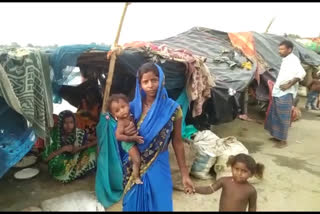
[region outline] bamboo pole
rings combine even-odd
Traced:
[[[266,29],[265,33],[268,33],[269,29],[273,23],[275,19],[275,17],[273,17],[270,22]]]
[[[111,49],[112,50],[111,57],[109,65],[108,77],[107,78],[105,87],[103,103],[102,110],[103,113],[106,113],[106,102],[109,97],[110,90],[111,88],[114,71],[114,68],[116,60],[118,50],[115,49],[118,47],[118,43],[122,26],[123,22],[126,12],[127,8],[129,4],[130,3],[126,2],[124,7],[120,22],[116,36],[113,46]]]

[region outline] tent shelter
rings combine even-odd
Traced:
[[[158,63],[163,69],[166,77],[165,86],[170,97],[176,100],[186,90],[188,97],[186,122],[194,125],[198,128],[209,128],[209,126],[232,121],[238,114],[242,113],[245,103],[243,98],[248,86],[254,85],[256,97],[260,102],[268,102],[268,89],[266,84],[268,80],[275,80],[280,68],[281,59],[278,53],[278,44],[286,37],[269,34],[260,34],[255,32],[233,33],[228,33],[200,27],[196,27],[178,35],[162,40],[150,42],[133,42],[124,45],[116,61],[111,93],[124,93],[133,99],[134,93],[136,72],[141,64],[150,61]],[[16,129],[15,140],[9,139],[5,133],[11,128],[6,124],[0,131],[0,155],[7,160],[0,160],[8,164],[0,167],[3,173],[23,157],[30,149],[34,142],[35,137],[47,138],[50,127],[53,125],[52,112],[52,102],[61,102],[61,97],[68,101],[71,105],[78,107],[81,99],[87,92],[103,94],[110,61],[107,57],[110,52],[110,46],[92,45],[70,45],[48,50],[41,50],[34,48],[9,48],[0,50],[0,95],[2,99],[0,103],[0,114],[8,116],[14,120],[21,120],[21,129]],[[320,56],[315,52],[306,48],[301,44],[289,38],[295,45],[294,52],[300,59],[303,65],[314,66],[320,66]],[[70,80],[81,75],[86,81],[76,86],[70,85]],[[7,156],[13,148],[21,148],[20,152]],[[77,66],[81,72],[74,71]],[[8,107],[12,113],[7,115]]]

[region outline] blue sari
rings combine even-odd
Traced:
[[[164,87],[164,75],[162,69],[157,65],[159,73],[159,85],[156,97],[150,109],[138,129],[139,135],[144,137],[144,143],[137,145],[141,156],[141,164],[140,171],[142,184],[137,185],[133,183],[132,172],[132,163],[127,154],[122,157],[124,179],[123,180],[124,190],[123,207],[123,211],[173,211],[172,197],[173,187],[170,168],[168,146],[173,128],[174,114],[179,105],[173,100],[168,97],[166,89]],[[140,85],[137,77],[135,96],[134,100],[130,104],[130,108],[136,123],[140,120],[142,112],[142,101],[145,96],[144,90],[140,90]]]
[[[133,183],[132,172],[132,163],[127,153],[123,151],[119,143],[115,138],[116,122],[109,114],[101,114],[99,123],[97,127],[98,144],[99,150],[95,188],[98,201],[100,202],[107,208],[121,199],[123,194],[123,211],[173,211],[172,197],[173,187],[170,168],[168,146],[173,128],[173,124],[175,113],[179,105],[178,103],[168,97],[166,89],[164,87],[164,75],[161,68],[157,66],[159,73],[159,85],[156,97],[150,109],[138,128],[139,135],[144,137],[144,143],[137,145],[140,152],[141,160],[140,174],[143,184],[137,185]],[[141,119],[142,109],[142,100],[145,96],[144,90],[140,90],[140,85],[137,77],[136,85],[135,98],[130,104],[130,109],[134,117],[136,124]]]

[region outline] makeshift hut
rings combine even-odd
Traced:
[[[228,33],[200,27],[195,27],[187,31],[167,39],[150,42],[134,42],[125,44],[116,59],[115,68],[111,89],[111,93],[123,93],[133,99],[134,93],[136,72],[141,64],[150,61],[155,62],[162,66],[166,77],[165,85],[169,96],[183,104],[184,118],[184,128],[189,124],[193,124],[199,129],[208,129],[210,126],[232,121],[238,115],[244,113],[246,103],[244,98],[248,87],[254,87],[255,97],[262,103],[268,103],[270,94],[267,84],[267,80],[275,81],[280,68],[281,58],[278,54],[278,44],[283,40],[288,38],[270,34],[261,34],[254,32]],[[68,101],[71,105],[78,107],[83,96],[90,94],[98,94],[102,97],[108,73],[110,60],[107,56],[111,53],[110,46],[88,45],[71,45],[50,49],[41,50],[33,48],[6,48],[0,50],[0,113],[1,117],[0,142],[1,162],[6,164],[1,164],[0,177],[9,168],[19,161],[31,148],[34,143],[36,137],[47,138],[49,130],[53,125],[53,103],[60,103],[62,98]],[[305,66],[315,67],[320,65],[320,56],[315,52],[306,48],[301,44],[289,38],[295,44],[294,52]],[[73,79],[81,76],[83,82],[77,85],[70,84]],[[15,130],[10,125],[11,121],[18,121]],[[12,133],[17,134],[13,140]],[[185,132],[184,137],[191,135]],[[3,120],[10,121],[3,124]]]

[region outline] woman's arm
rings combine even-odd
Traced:
[[[96,145],[97,145],[97,142],[95,141],[93,141],[91,142],[79,147],[74,146],[74,148],[72,152],[73,154],[74,152],[74,154],[86,149],[87,149]]]
[[[195,191],[194,188],[194,186],[189,176],[189,173],[186,164],[184,146],[182,141],[181,132],[182,118],[178,118],[174,123],[173,136],[173,141],[172,143],[173,147],[176,157],[178,165],[180,169],[180,172],[182,177],[182,181],[184,186],[185,192],[192,193]]]
[[[72,145],[66,145],[68,146],[64,146],[57,150],[51,153],[51,154],[43,161],[48,162],[55,157],[65,152],[70,150],[70,147],[72,150]]]
[[[182,140],[181,133],[181,129],[182,119],[180,118],[174,122],[173,136],[173,140],[172,142],[174,150],[178,164],[182,176],[190,175],[189,174],[186,164],[184,146]]]

